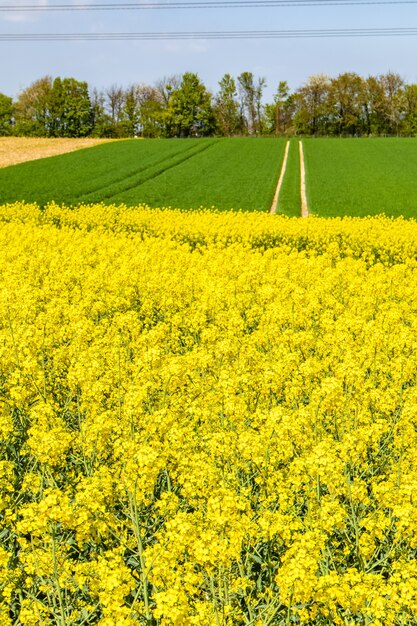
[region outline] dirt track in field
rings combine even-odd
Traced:
[[[300,158],[300,168],[301,200],[301,215],[303,218],[307,218],[309,214],[306,191],[305,172],[305,165],[304,158],[303,145],[301,140],[299,144]]]
[[[0,167],[4,167],[27,161],[38,159],[74,151],[84,148],[90,147],[113,140],[89,138],[72,139],[64,138],[40,138],[18,137],[0,137]]]
[[[282,164],[279,178],[270,210],[270,214],[275,214],[277,210],[278,201],[280,192],[282,185],[286,169],[288,155],[290,143],[291,142],[287,141],[286,145]]]

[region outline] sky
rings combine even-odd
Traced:
[[[196,72],[210,91],[217,92],[219,79],[227,72],[236,77],[245,70],[266,79],[265,100],[271,99],[280,81],[286,80],[294,90],[314,74],[323,73],[333,76],[343,72],[352,71],[364,76],[392,71],[397,72],[408,82],[417,82],[417,35],[405,37],[387,37],[259,40],[127,41],[87,41],[17,42],[0,40],[0,92],[12,97],[44,75],[70,77],[88,82],[91,87],[103,89],[115,84],[125,87],[138,83],[152,84],[164,77],[189,71]],[[417,27],[417,4],[339,6],[267,7],[222,9],[115,11],[30,12],[16,13],[0,11],[0,34],[61,33],[212,31],[359,28]],[[0,0],[0,8],[9,5],[50,5],[68,3],[96,3],[100,0]]]

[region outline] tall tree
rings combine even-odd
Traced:
[[[124,136],[123,121],[124,93],[123,88],[113,83],[105,92],[107,109],[109,113],[112,127],[111,135],[115,137]]]
[[[403,122],[402,127],[402,133],[406,135],[410,135],[414,136],[417,135],[417,84],[411,84],[405,86],[404,93],[404,99],[405,113]]]
[[[12,99],[4,94],[0,93],[0,135],[4,136],[12,134],[13,128],[14,105]]]
[[[329,110],[328,103],[330,84],[330,80],[328,76],[323,74],[318,74],[310,77],[304,85],[297,90],[295,95],[296,105],[296,111],[294,117],[294,122],[297,132],[301,134],[309,134],[313,135],[324,134],[328,133],[329,121]]]
[[[376,135],[387,134],[398,134],[405,107],[404,92],[404,82],[400,76],[392,72],[385,74],[367,77],[365,84],[367,99],[368,125],[368,132]]]
[[[384,96],[384,105],[387,130],[389,134],[398,134],[405,104],[404,99],[404,81],[399,74],[393,72],[389,72],[379,76]]]
[[[366,133],[369,135],[374,134],[378,135],[384,133],[385,119],[383,103],[384,99],[382,85],[376,76],[368,76],[364,82],[364,97],[363,106],[365,118]]]
[[[331,80],[329,90],[329,106],[330,122],[336,134],[349,134],[354,135],[362,132],[362,121],[363,111],[362,107],[363,99],[363,81],[361,77],[354,73],[344,73]]]
[[[52,78],[48,75],[35,81],[18,95],[16,106],[16,134],[34,136],[47,136],[49,124],[49,103],[52,86]]]
[[[124,94],[123,117],[123,121],[126,135],[129,137],[136,137],[139,131],[140,111],[140,106],[138,86],[132,85],[126,89]]]
[[[256,135],[261,134],[263,129],[262,108],[262,99],[263,91],[266,85],[266,78],[259,78],[256,82],[252,72],[244,72],[237,78],[241,100],[242,111],[246,116],[246,122],[248,133]]]
[[[199,78],[197,74],[187,72],[182,77],[180,87],[173,91],[167,110],[167,116],[171,126],[176,136],[184,137],[195,136],[206,136],[213,133],[215,125],[214,114],[211,102],[211,96]]]
[[[48,97],[48,112],[47,135],[53,137],[59,137],[64,135],[65,117],[65,97],[62,78],[58,77],[53,80],[53,81],[51,90]]]
[[[294,110],[294,99],[290,92],[290,88],[286,80],[279,82],[277,90],[273,98],[273,103],[267,104],[265,108],[266,112],[266,118],[268,126],[268,132],[277,135],[285,134],[291,132],[292,124],[292,118]]]
[[[227,72],[219,82],[220,89],[215,99],[215,114],[218,128],[223,135],[228,136],[236,134],[240,129],[239,103],[237,99],[237,92],[236,83],[232,76]]]
[[[141,83],[138,87],[139,115],[139,131],[143,137],[152,138],[160,137],[166,135],[165,118],[164,114],[167,106],[167,101],[159,88]]]
[[[257,115],[257,125],[256,134],[263,134],[264,130],[264,119],[262,101],[263,93],[264,89],[267,85],[266,78],[260,76],[256,84],[255,95],[255,103]]]
[[[161,98],[161,103],[166,107],[168,107],[171,98],[174,91],[180,88],[181,82],[181,75],[173,74],[175,75],[165,76],[155,82],[155,88],[159,91]]]
[[[91,106],[91,114],[92,134],[96,137],[111,137],[113,130],[110,117],[106,110],[106,97],[103,91],[98,90],[97,88],[93,88],[90,92],[89,95]]]
[[[92,112],[87,83],[78,81],[73,78],[66,78],[62,79],[58,77],[53,81],[52,89],[49,96],[49,116],[48,133],[50,136],[71,137],[81,137],[89,135],[92,129]]]

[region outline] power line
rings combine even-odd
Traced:
[[[192,0],[175,0],[171,2],[162,1],[150,2],[126,3],[117,4],[113,3],[80,4],[32,5],[0,5],[0,12],[47,12],[70,11],[98,11],[143,10],[167,10],[237,8],[252,8],[316,6],[342,6],[365,5],[394,5],[417,4],[417,0],[203,0],[199,2]]]
[[[349,28],[337,29],[258,31],[223,31],[166,32],[132,33],[48,33],[16,34],[0,34],[0,41],[14,42],[29,41],[126,41],[187,40],[229,40],[306,38],[359,37],[401,37],[417,35],[417,27],[409,27],[407,28]]]

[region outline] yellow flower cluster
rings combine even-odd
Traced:
[[[400,626],[417,622],[417,222],[382,218],[322,220],[294,220],[269,215],[174,211],[95,205],[69,209],[52,205],[43,210],[31,204],[0,206],[0,624],[28,626],[134,626],[274,626],[279,624]]]

